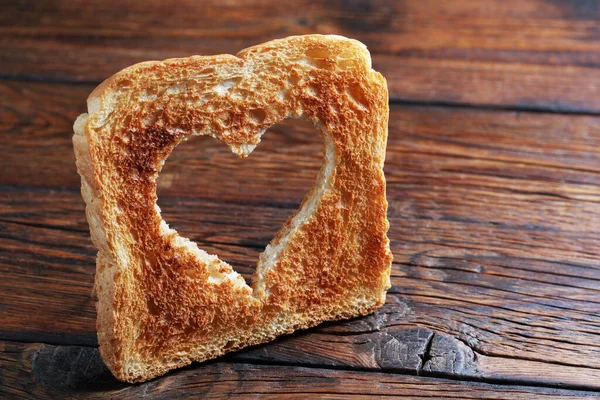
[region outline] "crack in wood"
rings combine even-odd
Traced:
[[[481,356],[466,341],[424,328],[401,331],[373,332],[372,344],[376,347],[371,347],[377,356],[377,362],[381,364],[380,369],[336,365],[296,365],[311,373],[327,371],[375,372],[383,374],[391,372],[395,373],[435,377],[455,380],[475,381],[507,385],[556,386],[565,386],[557,383],[519,379],[491,378],[478,368]],[[71,346],[51,346],[42,344],[28,355],[33,374],[44,389],[51,393],[67,393],[120,390],[130,386],[116,381],[104,364],[97,349]],[[286,368],[294,365],[277,359],[272,361],[258,359],[250,360],[235,357],[227,357],[227,361],[233,368],[230,372],[237,372],[238,365],[242,368],[250,367],[256,369],[267,366]],[[193,371],[197,368],[206,369],[219,360],[186,367],[166,377],[162,382],[166,383],[171,375],[183,374],[199,376]],[[598,391],[599,387],[574,386],[581,390]],[[156,381],[145,383],[147,391],[155,385]],[[223,383],[229,379],[218,373],[219,382]],[[230,382],[239,382],[239,378],[230,378]],[[268,378],[264,377],[259,380],[263,382]]]
[[[424,364],[422,369],[423,373],[461,376],[468,375],[476,375],[476,370],[474,352],[472,348],[467,343],[446,335],[436,334],[432,338],[427,356],[427,360]]]
[[[417,375],[421,375],[423,371],[424,366],[432,359],[431,352],[433,340],[435,336],[435,332],[432,332],[432,334],[429,338],[425,346],[424,350],[422,354],[420,353],[418,354],[421,359],[421,363],[419,365],[417,369]]]

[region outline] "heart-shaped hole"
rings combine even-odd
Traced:
[[[264,135],[261,143],[247,159],[238,158],[222,143],[209,137],[194,137],[176,147],[169,157],[157,179],[158,203],[162,211],[163,219],[182,236],[196,242],[200,248],[228,263],[250,283],[250,279],[256,268],[258,257],[283,225],[298,209],[303,199],[313,185],[321,166],[324,154],[324,144],[320,133],[311,123],[301,120],[287,120],[271,127]]]

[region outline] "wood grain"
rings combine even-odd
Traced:
[[[261,0],[193,1],[128,0],[119,2],[0,0],[0,373],[0,398],[277,398],[359,398],[562,399],[599,398],[600,385],[600,116],[600,26],[600,2],[585,0],[488,0],[484,2],[419,0],[300,0],[290,3]],[[307,33],[332,33],[357,38],[369,46],[375,68],[387,77],[392,100],[386,169],[391,245],[394,256],[391,287],[385,306],[365,318],[326,324],[202,364],[196,364],[135,387],[115,381],[97,354],[93,286],[95,249],[91,243],[71,145],[72,123],[85,108],[85,99],[97,83],[124,67],[139,61],[202,54],[230,53],[273,38]],[[271,128],[249,159],[237,159],[223,145],[211,139],[196,138],[176,150],[159,176],[159,204],[168,223],[203,248],[222,257],[249,280],[259,254],[300,202],[317,174],[323,153],[321,139],[310,125],[288,121]]]
[[[464,259],[465,252],[455,256],[432,256],[410,265],[394,264],[391,289],[386,306],[371,317],[321,327],[233,357],[241,360],[306,365],[343,367],[449,376],[461,376],[480,379],[600,389],[598,363],[600,347],[595,333],[600,322],[594,305],[575,298],[597,296],[584,285],[595,285],[594,277],[573,279],[560,276],[570,267],[548,262],[538,265],[533,261],[534,272],[504,266],[501,258],[494,257],[486,262],[484,253],[474,260]],[[95,344],[94,309],[91,293],[95,249],[89,243],[88,232],[77,227],[55,228],[52,221],[41,219],[39,227],[5,223],[0,245],[9,251],[0,260],[0,271],[7,278],[1,285],[4,324],[0,334],[4,338],[62,343]],[[219,218],[220,222],[201,227],[215,235],[211,237],[191,236],[201,247],[218,254],[249,278],[257,256],[269,239],[264,232],[255,232],[261,223],[266,224],[273,233],[291,210],[261,206],[240,206],[223,203],[199,203],[198,208],[205,218]],[[76,212],[84,209],[69,211],[79,199],[78,193],[62,192],[57,200],[47,195],[41,198],[54,204],[64,204],[64,208],[55,210],[67,220],[77,220]],[[561,290],[572,300],[559,297],[563,279],[583,283],[582,288],[571,287]],[[30,199],[16,200],[24,208],[39,209]],[[86,257],[80,256],[73,243],[86,243]],[[237,222],[241,214],[246,215],[244,225]],[[532,288],[550,298],[530,292]],[[231,220],[222,217],[224,208]],[[15,272],[14,264],[25,266]]]
[[[391,107],[390,132],[386,165],[391,243],[395,261],[387,305],[371,317],[322,326],[228,358],[233,362],[280,363],[465,378],[499,382],[600,389],[599,293],[600,289],[600,117],[589,116],[395,105]],[[87,345],[96,344],[92,289],[95,251],[91,245],[71,149],[71,125],[92,86],[0,81],[0,132],[11,139],[3,143],[0,167],[12,173],[0,174],[0,250],[0,339]],[[248,278],[260,252],[300,202],[319,169],[322,141],[310,126],[287,121],[269,130],[257,150],[247,160],[236,159],[220,142],[196,138],[176,149],[159,177],[159,202],[167,222],[208,251],[219,255]]]
[[[597,393],[519,386],[504,386],[382,373],[282,366],[216,362],[197,365],[173,372],[162,378],[141,384],[131,385],[116,381],[104,365],[96,349],[81,347],[0,342],[0,395],[12,398],[70,398],[85,399],[108,398],[114,399],[145,398],[171,398],[178,397],[222,399],[241,398],[293,399],[301,396],[313,398],[342,399],[358,399],[395,397],[416,399],[421,398],[454,399],[593,399]]]
[[[0,76],[28,80],[50,80],[98,83],[122,68],[139,61],[202,54],[235,53],[243,48],[275,38],[298,34],[316,33],[345,35],[363,41],[373,54],[374,67],[387,77],[392,98],[407,101],[492,105],[506,107],[576,112],[598,112],[600,108],[600,56],[599,4],[588,0],[491,0],[484,3],[462,0],[440,2],[435,0],[373,1],[340,0],[332,1],[299,0],[290,4],[267,1],[179,1],[167,4],[161,1],[86,2],[61,0],[52,2],[2,2],[3,13],[0,17]]]

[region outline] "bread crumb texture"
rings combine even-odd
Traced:
[[[371,69],[370,55],[363,43],[338,36],[307,35],[272,41],[242,51],[236,55],[201,56],[139,63],[120,71],[97,87],[88,99],[88,112],[75,121],[73,141],[92,240],[98,249],[96,277],[99,347],[105,363],[119,380],[141,382],[195,361],[201,361],[321,323],[368,314],[384,303],[392,257],[387,236],[388,225],[383,168],[386,145],[389,108],[385,78]],[[247,156],[258,144],[265,129],[287,118],[300,118],[312,121],[325,140],[325,159],[314,186],[306,196],[299,210],[291,217],[261,255],[250,287],[228,264],[198,248],[196,244],[178,235],[162,220],[156,194],[156,178],[172,149],[191,135],[209,135],[225,143],[236,155]]]

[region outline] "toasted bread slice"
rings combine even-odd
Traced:
[[[285,38],[254,46],[234,55],[202,56],[136,64],[119,72],[96,88],[88,99],[88,114],[82,114],[75,123],[73,140],[92,239],[98,249],[96,278],[99,348],[105,362],[117,379],[130,382],[141,382],[195,361],[202,361],[248,346],[270,341],[278,336],[329,321],[369,314],[384,303],[389,281],[391,260],[383,168],[387,138],[388,96],[385,79],[371,68],[370,56],[364,44],[338,36],[309,35]],[[318,178],[298,210],[261,254],[251,288],[228,264],[198,248],[196,244],[178,235],[162,219],[157,205],[156,178],[172,149],[191,135],[209,135],[222,141],[243,158],[255,148],[266,128],[287,118],[301,118],[312,121],[325,139],[325,157]]]

